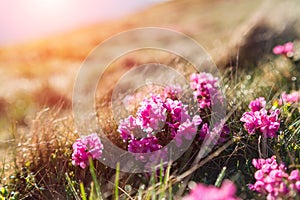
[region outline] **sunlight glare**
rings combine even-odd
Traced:
[[[67,8],[68,4],[72,2],[71,1],[65,0],[29,0],[28,3],[28,5],[32,6],[34,10],[38,10],[42,12],[53,12],[60,11]]]

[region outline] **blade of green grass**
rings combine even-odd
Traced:
[[[80,185],[80,189],[82,198],[82,200],[87,200],[85,191],[83,183],[81,181]]]
[[[220,187],[225,175],[226,169],[227,169],[225,165],[222,169],[222,170],[218,176],[218,177],[214,185],[217,187]]]
[[[115,183],[115,200],[118,200],[119,198],[119,178],[120,168],[120,164],[118,161],[117,166],[116,172]]]
[[[92,176],[93,182],[94,182],[94,186],[96,191],[96,198],[100,200],[103,200],[102,194],[100,189],[100,185],[97,179],[93,162],[91,158],[89,158],[90,169],[89,167],[89,169]]]
[[[71,190],[76,200],[81,200],[79,196],[76,191],[76,189],[75,189],[69,176],[68,173],[65,173],[66,179]]]

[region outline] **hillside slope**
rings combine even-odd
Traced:
[[[51,87],[63,93],[69,92],[75,75],[81,64],[93,48],[102,41],[121,31],[129,30],[133,28],[149,26],[155,26],[173,29],[184,33],[199,41],[206,49],[218,48],[229,40],[235,29],[237,27],[249,18],[261,4],[259,0],[252,1],[236,0],[225,1],[219,0],[208,1],[186,0],[177,0],[163,3],[118,21],[104,23],[92,26],[76,31],[47,39],[9,47],[0,48],[0,82],[5,83],[0,85],[0,96],[7,98],[15,98],[11,97],[15,90],[37,90],[49,83]]]

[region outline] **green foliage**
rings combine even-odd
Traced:
[[[103,195],[102,195],[100,186],[97,176],[95,172],[95,168],[93,162],[91,158],[89,158],[89,161],[90,167],[89,167],[91,175],[92,175],[93,183],[91,187],[92,189],[92,193],[91,191],[90,198],[88,199],[93,200],[101,200],[103,199]]]

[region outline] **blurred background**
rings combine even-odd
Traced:
[[[62,0],[30,0],[24,1],[13,0],[9,1],[1,1],[0,25],[1,29],[0,42],[1,46],[20,43],[60,34],[69,31],[93,24],[109,20],[116,20],[127,15],[140,11],[165,0],[147,0],[143,1],[135,0],[129,1],[125,3],[119,0],[106,1],[102,0]]]
[[[69,109],[71,105],[71,99],[72,85],[77,71],[89,52],[93,48],[104,39],[121,29],[116,25],[117,21],[121,20],[132,14],[140,12],[166,0],[132,0],[125,3],[119,0],[106,1],[102,0],[32,0],[22,1],[16,0],[8,1],[0,0],[0,96],[0,134],[4,137],[11,137],[7,134],[13,124],[26,127],[30,122],[37,111],[45,107],[52,107],[57,105],[61,105],[63,109]]]

